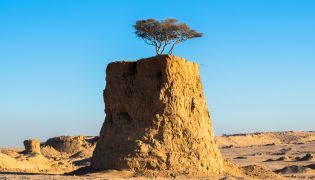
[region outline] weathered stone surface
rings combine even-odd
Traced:
[[[40,140],[36,139],[28,139],[30,140],[26,140],[23,142],[25,149],[25,153],[32,153],[41,154],[40,147]]]
[[[209,112],[208,112],[199,73],[199,65],[188,61],[179,57],[167,55],[162,55],[154,57],[140,60],[133,62],[113,62],[108,65],[106,71],[106,88],[104,91],[104,95],[106,118],[100,133],[100,137],[93,155],[92,164],[92,169],[126,169],[137,172],[167,172],[174,174],[209,175],[223,172],[223,162],[219,151],[215,143]]]
[[[78,136],[60,136],[58,137],[54,137],[47,140],[44,144],[44,146],[50,146],[54,148],[56,150],[60,152],[70,153],[74,153],[87,148],[89,149],[94,147],[98,137],[94,137]]]

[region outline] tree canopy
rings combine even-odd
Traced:
[[[202,37],[202,33],[200,33],[190,28],[187,24],[183,23],[179,23],[176,19],[169,18],[164,20],[158,21],[154,19],[138,20],[133,27],[136,29],[135,34],[140,38],[144,40],[146,44],[154,46],[157,55],[161,54],[165,51],[167,46],[170,45],[169,49],[168,54],[172,54],[174,47],[178,44],[190,39],[198,37]]]

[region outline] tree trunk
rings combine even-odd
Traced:
[[[159,55],[160,55],[160,47],[156,46],[155,50],[156,48],[156,54]]]
[[[172,55],[174,47],[176,43],[174,43],[171,47],[168,53],[168,54]]]
[[[165,49],[165,48],[168,44],[166,41],[162,48],[161,53],[162,55],[163,53]]]
[[[168,53],[168,54],[172,55],[173,51],[175,45],[181,42],[182,41],[175,41],[177,42],[173,43]]]

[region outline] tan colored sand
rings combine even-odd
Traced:
[[[0,172],[20,172],[37,173],[41,172],[50,173],[62,173],[65,171],[70,171],[74,169],[67,161],[61,161],[57,162],[57,163],[48,159],[43,156],[38,154],[34,154],[22,155],[15,158],[13,158],[7,155],[0,153]]]
[[[287,131],[283,132],[275,132],[255,133],[241,134],[229,135],[221,136],[216,138],[216,141],[220,148],[221,147],[226,147],[230,146],[237,147],[241,147],[257,145],[266,145],[279,144],[277,145],[284,144],[295,144],[302,143],[315,140],[315,132],[290,131]]]
[[[262,179],[262,177],[271,177],[276,175],[269,172],[272,171],[277,171],[282,178],[295,179],[315,178],[315,160],[301,161],[294,160],[298,157],[303,157],[307,154],[315,154],[315,141],[304,141],[306,142],[272,145],[252,145],[241,147],[222,148],[221,152],[224,158],[229,161],[224,161],[224,167],[225,171],[222,175],[209,177],[211,179],[220,179],[224,178],[235,179],[241,178],[248,179]],[[66,165],[72,165],[69,167],[76,169],[82,167],[79,162],[76,166],[74,162],[86,159],[89,162],[88,158],[90,157],[89,153],[83,152],[76,152],[80,155],[62,153],[48,146],[41,147],[42,156],[26,155],[20,154],[24,150],[18,149],[1,149],[0,158],[0,171],[5,172],[17,173],[15,174],[0,174],[0,178],[5,177],[11,179],[89,179],[100,179],[104,178],[113,179],[149,179],[146,177],[138,176],[131,172],[125,171],[118,171],[112,170],[95,173],[89,173],[85,175],[79,176],[43,175],[31,175],[17,174],[20,173],[62,173],[70,171],[68,170]],[[186,179],[188,176],[175,176],[179,179]],[[272,159],[277,161],[264,162],[268,159]],[[83,153],[88,157],[80,158]],[[78,158],[71,158],[71,156],[77,156]],[[297,132],[297,136],[299,136],[301,132]],[[290,137],[292,138],[292,132],[290,132]],[[245,158],[235,158],[237,157],[247,157]],[[59,163],[63,161],[65,164]],[[297,137],[292,139],[297,139]]]

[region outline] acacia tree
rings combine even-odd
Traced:
[[[200,33],[190,28],[187,24],[183,23],[179,23],[176,19],[169,18],[161,21],[158,21],[154,19],[140,20],[136,21],[136,23],[133,27],[136,29],[135,34],[140,38],[144,40],[146,44],[155,46],[156,55],[162,54],[165,50],[168,45],[170,45],[169,49],[168,54],[172,54],[173,50],[176,45],[189,39],[198,37],[202,37],[202,33]]]

